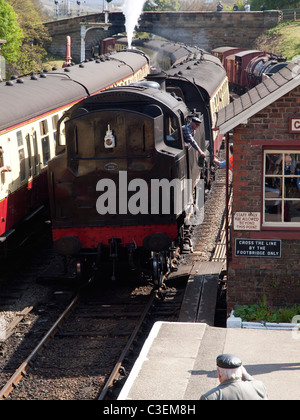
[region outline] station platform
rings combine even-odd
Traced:
[[[233,353],[241,358],[246,369],[250,375],[264,383],[270,400],[300,400],[300,332],[264,330],[217,328],[201,322],[157,322],[153,327],[130,374],[119,395],[118,400],[154,400],[158,401],[179,400],[199,400],[201,395],[218,385],[215,360],[220,353]]]

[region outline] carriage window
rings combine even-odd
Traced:
[[[33,144],[34,158],[34,174],[35,176],[37,172],[37,168],[39,164],[38,154],[37,137],[36,131],[34,131],[32,136],[33,140]]]
[[[43,163],[45,166],[50,158],[50,148],[48,130],[49,132],[48,125],[48,121],[46,120],[44,120],[40,122],[40,125],[41,141],[42,147]]]
[[[18,131],[16,134],[17,138],[17,144],[19,149],[18,152],[19,156],[20,174],[20,180],[21,182],[25,180],[26,176],[25,167],[25,150],[23,146],[24,145],[22,131]]]
[[[48,124],[47,120],[44,120],[40,122],[40,130],[41,136],[43,136],[47,134],[48,132]]]
[[[59,115],[54,115],[52,118],[52,124],[53,130],[57,131],[55,130],[57,130],[58,116]]]
[[[264,225],[269,226],[300,227],[300,151],[265,151],[264,180]]]
[[[28,133],[25,138],[26,140],[27,149],[28,157],[29,174],[29,176],[32,176],[32,161],[31,163],[32,158],[31,147],[30,140],[30,136]]]
[[[47,137],[42,138],[42,146],[43,160],[43,164],[46,165],[50,158],[50,149],[49,140],[49,136],[45,136]]]
[[[59,131],[57,132],[58,138],[58,143],[57,141],[58,146],[63,146],[66,144],[65,135],[65,126],[69,118],[68,116],[64,116],[58,121],[60,121],[59,128],[58,126]]]
[[[19,155],[20,173],[20,178],[21,182],[25,180],[26,176],[25,167],[25,153],[24,148],[20,148],[22,149],[19,149]]]
[[[24,146],[23,145],[23,138],[22,133],[23,132],[19,131],[16,133],[17,137],[17,141],[18,147]]]
[[[54,148],[56,148],[57,134],[57,128],[58,118],[59,120],[58,115],[56,115],[52,117],[53,136],[54,142]]]

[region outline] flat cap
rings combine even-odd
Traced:
[[[218,356],[216,360],[217,364],[217,366],[222,368],[229,369],[234,369],[240,367],[242,364],[242,362],[240,358],[232,354],[222,354]]]
[[[202,119],[201,119],[197,117],[192,117],[192,121],[195,123],[200,124],[202,123]]]

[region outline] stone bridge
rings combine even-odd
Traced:
[[[192,45],[197,45],[208,51],[214,48],[222,46],[234,46],[251,49],[256,38],[270,28],[275,26],[281,19],[281,11],[251,12],[226,12],[144,12],[141,16],[138,30],[161,36],[173,41],[186,43]],[[92,48],[105,38],[116,34],[125,32],[125,18],[122,12],[102,13],[64,19],[45,23],[52,38],[52,42],[48,47],[49,52],[65,58],[66,39],[67,35],[71,36],[72,44],[72,61],[79,62],[85,57],[90,58]]]

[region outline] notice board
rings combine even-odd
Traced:
[[[249,239],[245,239],[239,238],[235,240],[235,256],[244,257],[260,257],[277,258],[281,258],[281,240],[277,240]]]

